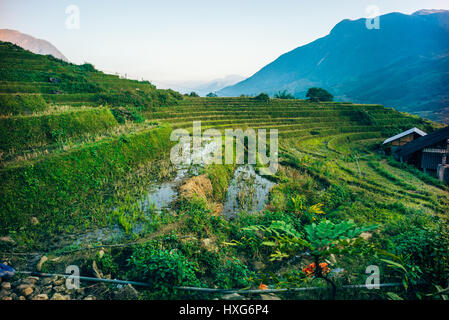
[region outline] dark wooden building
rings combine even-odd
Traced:
[[[396,151],[399,147],[417,139],[420,137],[427,135],[425,132],[415,127],[400,133],[387,139],[383,142],[383,147],[386,153],[389,154]]]
[[[406,162],[414,165],[425,172],[436,175],[441,180],[449,181],[449,126],[419,138],[400,147],[396,150],[395,155],[401,162]]]

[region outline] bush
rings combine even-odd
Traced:
[[[264,93],[261,93],[255,97],[254,98],[254,99],[259,101],[268,102],[270,98],[269,98],[268,94]]]
[[[149,294],[151,298],[168,299],[176,298],[183,294],[183,291],[176,290],[175,286],[200,286],[201,282],[197,278],[195,273],[198,269],[196,265],[188,261],[187,258],[176,250],[162,250],[149,245],[136,247],[128,261],[128,265],[131,269],[127,272],[129,277],[137,281],[147,281],[151,286],[151,291]]]
[[[220,288],[228,289],[241,288],[249,287],[251,283],[251,278],[255,278],[255,273],[251,271],[238,259],[234,257],[230,260],[227,260],[225,264],[219,267],[216,273],[216,285]]]
[[[295,98],[292,94],[288,93],[287,92],[285,89],[284,91],[280,91],[274,95],[274,98],[281,99],[295,99]]]
[[[314,102],[323,101],[333,101],[333,96],[327,91],[325,89],[313,87],[314,88],[309,88],[306,94],[306,97],[310,99],[309,100]]]

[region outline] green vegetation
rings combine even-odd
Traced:
[[[270,98],[269,98],[268,94],[264,93],[260,93],[260,94],[253,98],[256,100],[265,102],[269,101]]]
[[[310,99],[309,100],[314,102],[323,101],[331,101],[333,100],[333,96],[327,91],[325,89],[313,87],[314,88],[309,88],[306,94],[306,97]]]
[[[91,64],[76,66],[45,56],[37,56],[8,44],[0,44],[2,113],[0,124],[1,167],[0,172],[0,236],[10,236],[17,245],[0,245],[3,253],[43,251],[49,258],[44,271],[63,273],[66,266],[75,262],[80,266],[83,275],[91,276],[93,260],[102,273],[112,278],[145,281],[151,284],[151,289],[141,289],[141,299],[184,298],[221,298],[222,294],[184,291],[180,286],[190,286],[227,289],[285,288],[315,286],[324,290],[280,293],[278,297],[292,299],[439,299],[447,283],[449,266],[448,237],[449,187],[431,176],[382,154],[379,144],[387,137],[415,126],[429,133],[440,125],[383,106],[290,99],[285,91],[273,100],[267,96],[230,98],[183,96],[168,90],[158,90],[147,82],[122,79],[96,71]],[[192,128],[192,121],[201,121],[203,130],[214,128],[223,131],[228,128],[278,129],[279,135],[279,170],[271,179],[276,182],[270,193],[265,210],[256,213],[236,212],[236,219],[227,220],[219,213],[237,165],[210,165],[186,170],[200,176],[190,198],[180,195],[166,208],[157,208],[153,200],[143,201],[151,188],[172,182],[178,171],[169,160],[171,128]],[[343,290],[340,286],[366,283],[366,268],[371,265],[379,266],[381,282],[401,282],[401,287],[375,290]],[[101,256],[87,245],[104,246]],[[173,187],[176,192],[186,180]]]
[[[280,91],[274,95],[274,98],[283,99],[294,99],[294,96],[290,93],[287,92],[287,90],[283,90],[285,91]]]

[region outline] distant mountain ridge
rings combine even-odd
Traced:
[[[64,61],[68,62],[68,59],[53,45],[49,42],[45,40],[35,38],[31,36],[20,32],[15,30],[5,29],[0,29],[0,41],[10,42],[15,44],[21,47],[34,53],[39,54],[45,55],[49,54]]]
[[[421,10],[409,15],[398,13],[391,13],[380,16],[380,29],[367,29],[364,17],[357,20],[343,20],[334,27],[328,35],[284,54],[249,78],[219,91],[219,96],[238,96],[242,94],[252,95],[264,92],[272,95],[281,90],[285,90],[303,99],[308,88],[316,86],[325,88],[333,94],[337,100],[370,103],[379,103],[409,112],[428,111],[434,112],[449,106],[449,10]]]

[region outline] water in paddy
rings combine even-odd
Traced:
[[[234,176],[229,186],[225,203],[224,202],[222,214],[227,218],[235,218],[237,214],[243,211],[250,213],[258,212],[264,209],[271,189],[275,184],[271,181],[257,174],[252,166],[248,165],[241,165],[235,171]]]
[[[270,190],[274,185],[274,183],[257,174],[252,166],[248,165],[241,165],[235,171],[234,175],[227,192],[227,197],[223,206],[223,215],[228,219],[233,218],[239,213],[243,211],[250,213],[257,212],[264,209]],[[193,176],[200,174],[201,168],[204,168],[204,163],[197,165],[175,165],[176,175],[171,181],[165,182],[155,182],[149,186],[145,195],[138,199],[139,205],[143,212],[147,214],[155,210],[159,212],[163,210],[170,210],[170,206],[178,197],[178,186],[185,180]],[[115,224],[110,226],[93,230],[77,236],[75,244],[92,243],[104,243],[120,239],[127,236],[121,227]],[[213,142],[205,141],[197,156],[211,155],[216,147]],[[142,223],[136,223],[133,228],[132,232],[136,234],[143,231],[146,226]]]

